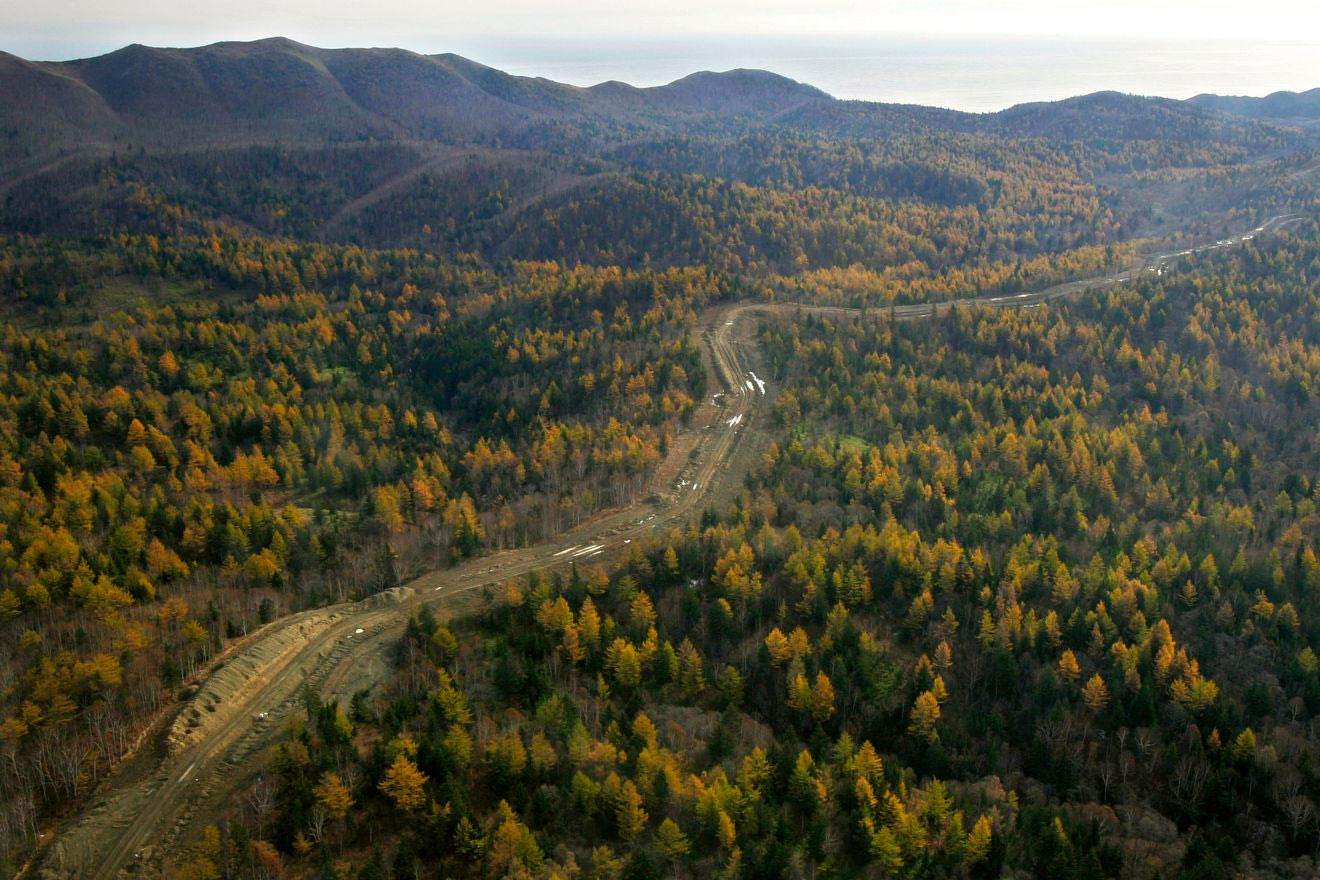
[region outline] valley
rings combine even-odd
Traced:
[[[147,756],[130,762],[122,778],[111,781],[85,814],[72,822],[47,846],[38,874],[49,878],[110,878],[157,870],[152,860],[200,834],[200,827],[238,802],[255,783],[250,761],[260,761],[281,724],[301,708],[303,689],[310,688],[324,700],[347,702],[358,692],[370,690],[388,670],[390,646],[401,637],[406,616],[429,604],[447,618],[475,608],[478,590],[565,565],[604,565],[625,556],[631,543],[680,527],[701,509],[727,504],[769,439],[763,424],[774,395],[747,378],[765,368],[757,356],[751,324],[763,312],[794,316],[809,313],[849,320],[865,315],[858,309],[787,303],[738,305],[711,309],[702,319],[703,358],[722,389],[698,408],[693,422],[708,424],[681,437],[656,472],[651,502],[601,515],[545,544],[495,553],[450,569],[433,572],[358,603],[330,606],[283,619],[260,630],[199,685],[160,740],[146,743]],[[1084,279],[1010,297],[994,296],[957,301],[958,307],[1033,308],[1060,297],[1101,289],[1131,279],[1131,272]],[[1280,216],[1230,238],[1141,259],[1141,272],[1161,272],[1172,261],[1240,244],[1284,227],[1296,218]],[[917,320],[937,316],[954,302],[892,308],[888,320]]]
[[[1102,92],[982,114],[844,99],[765,70],[698,71],[664,86],[574,86],[506,73],[451,54],[322,48],[280,38],[173,49],[134,45],[94,58],[46,63],[0,54],[0,792],[0,873],[22,877],[196,880],[578,880],[1066,877],[1171,880],[1310,879],[1320,861],[1320,443],[1320,143],[1316,92],[1175,100]]]

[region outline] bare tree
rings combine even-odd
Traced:
[[[355,791],[360,781],[361,773],[356,762],[349,760],[344,762],[340,775],[343,783],[350,791]]]
[[[1128,752],[1123,752],[1120,756],[1119,760],[1120,780],[1122,784],[1126,785],[1130,776],[1135,768],[1135,758]]]
[[[1295,724],[1305,712],[1306,708],[1305,701],[1300,697],[1293,697],[1287,704],[1290,718]]]
[[[1301,775],[1291,766],[1285,766],[1277,773],[1272,786],[1275,802],[1280,805],[1299,794],[1301,789],[1302,781]]]
[[[275,785],[269,780],[263,779],[258,780],[256,784],[252,786],[248,793],[248,803],[253,815],[257,838],[264,838],[267,821],[274,809],[276,801],[276,794]]]
[[[322,840],[328,816],[323,807],[317,805],[312,808],[308,821],[308,829],[313,842],[318,843]]]
[[[1174,789],[1176,794],[1183,803],[1194,808],[1199,802],[1202,794],[1205,781],[1208,776],[1209,769],[1203,761],[1189,755],[1183,757],[1175,769],[1174,776]]]
[[[1288,822],[1290,830],[1294,839],[1300,837],[1304,829],[1311,824],[1315,816],[1315,805],[1309,798],[1303,795],[1298,795],[1289,798],[1279,805]]]
[[[1118,769],[1113,761],[1107,759],[1101,762],[1096,774],[1102,786],[1102,798],[1107,802],[1110,798],[1110,788],[1114,783],[1118,775]]]

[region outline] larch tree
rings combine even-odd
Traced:
[[[938,699],[935,694],[930,691],[924,691],[916,700],[912,708],[908,730],[912,734],[929,743],[935,743],[939,737],[936,725],[941,716],[941,710]]]
[[[623,783],[615,804],[615,818],[618,835],[625,840],[633,840],[644,829],[648,819],[648,812],[644,809],[642,797],[633,781],[629,779]]]
[[[317,803],[321,805],[332,818],[343,819],[354,803],[351,792],[337,773],[328,772],[323,775],[321,780],[313,790]]]
[[[1096,713],[1103,711],[1110,701],[1110,692],[1102,677],[1097,672],[1089,679],[1082,692],[1083,701],[1090,711]]]
[[[655,831],[655,841],[657,849],[663,857],[672,862],[679,861],[690,852],[691,847],[690,842],[677,823],[672,818],[665,818]]]
[[[426,803],[425,786],[428,778],[407,755],[399,753],[380,784],[380,790],[390,798],[398,809],[406,813],[419,811]]]

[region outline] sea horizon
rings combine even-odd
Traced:
[[[425,51],[451,51],[516,75],[537,76],[582,87],[616,79],[640,87],[662,85],[701,70],[764,69],[817,87],[839,99],[933,106],[971,112],[993,112],[1021,103],[1056,100],[1103,90],[1181,99],[1200,94],[1263,96],[1278,91],[1303,91],[1320,86],[1320,41],[1302,40],[1288,42],[1095,38],[1087,39],[1034,36],[953,37],[916,35],[875,37],[652,38],[626,40],[588,37],[565,39],[467,38],[458,49],[429,48]]]
[[[411,34],[392,39],[366,37],[354,46],[397,47],[425,54],[453,53],[515,75],[539,77],[585,88],[615,79],[639,87],[663,85],[704,70],[763,69],[816,87],[839,99],[930,106],[970,112],[993,112],[1022,103],[1058,100],[1105,90],[1183,100],[1204,93],[1259,97],[1279,91],[1305,91],[1320,86],[1320,39],[1280,41],[1167,38],[1145,35],[1129,38],[1032,35],[727,36],[657,35],[643,38],[612,35],[537,36]],[[180,47],[281,36],[324,48],[344,48],[351,44],[306,33],[216,34],[215,39],[189,40],[165,32],[118,40],[112,34],[53,43],[30,34],[3,50],[37,61],[67,60],[104,54],[134,42],[155,46]]]

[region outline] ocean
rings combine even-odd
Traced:
[[[616,79],[640,86],[661,85],[698,70],[724,70],[741,67],[766,69],[818,87],[838,98],[929,105],[976,112],[996,111],[1018,103],[1058,99],[1103,90],[1178,98],[1204,93],[1257,96],[1280,90],[1301,91],[1320,86],[1320,41],[1262,42],[1197,41],[1143,37],[1124,39],[890,37],[876,38],[626,39],[621,38],[530,39],[471,38],[425,47],[424,51],[452,51],[505,71],[585,86]]]

